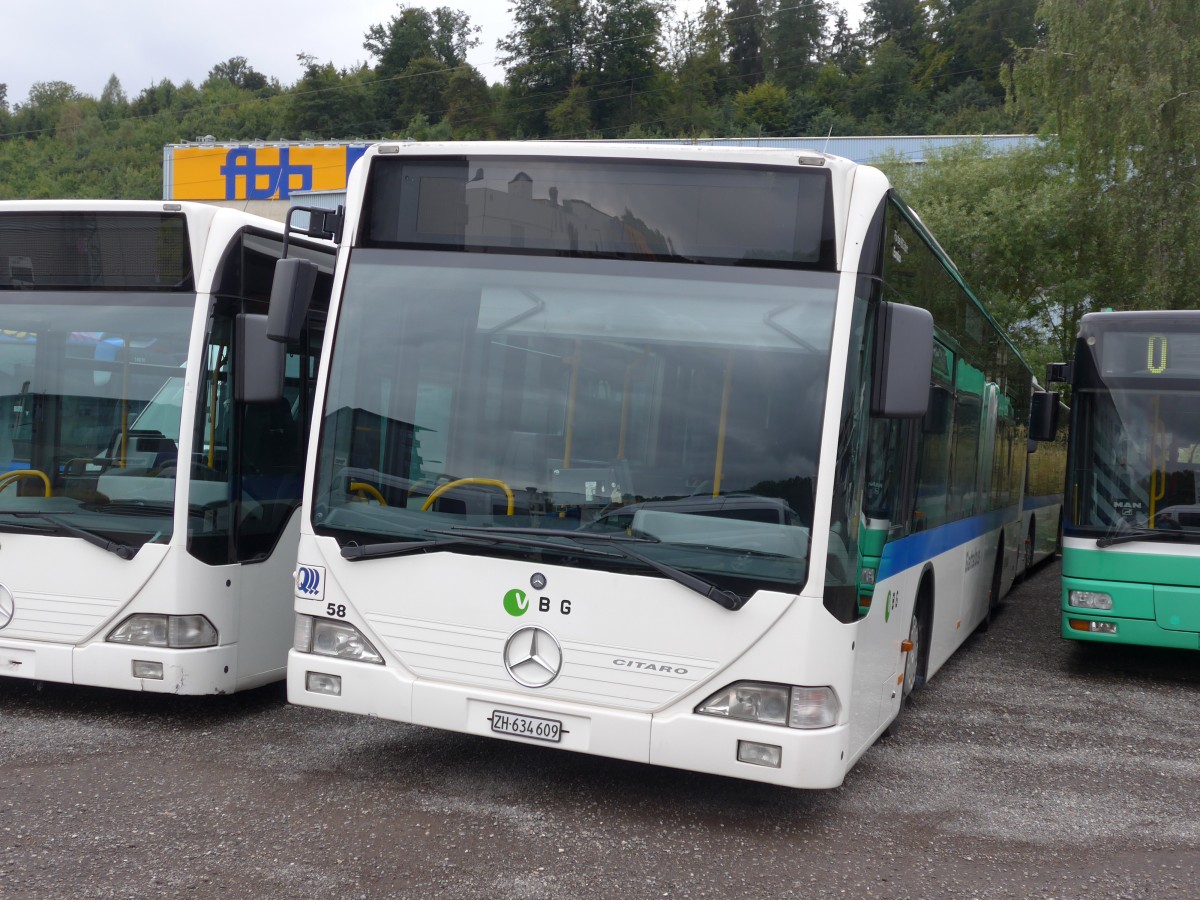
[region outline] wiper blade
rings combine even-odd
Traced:
[[[437,549],[468,544],[483,545],[489,542],[461,537],[424,540],[418,539],[362,545],[356,544],[347,545],[341,549],[342,557],[351,561],[363,559],[390,557],[431,549]]]
[[[468,538],[483,542],[511,544],[549,550],[569,554],[579,554],[604,558],[620,558],[620,554],[611,553],[595,548],[573,544],[569,545],[545,539],[540,539],[530,536],[540,532],[553,537],[576,538],[575,532],[558,530],[524,529],[455,527],[451,529],[426,529],[429,533]]]
[[[734,592],[722,589],[712,583],[679,569],[646,556],[634,550],[623,542],[618,542],[614,545],[625,555],[642,563],[684,586],[698,593],[728,610],[737,611],[745,605],[747,601]]]
[[[123,543],[109,539],[98,533],[74,525],[55,515],[39,512],[9,511],[4,514],[23,519],[28,518],[36,518],[50,523],[57,532],[79,538],[89,543],[115,555],[124,560],[131,560],[136,553],[135,549]]]
[[[631,536],[620,534],[592,533],[566,530],[492,527],[474,529],[460,527],[449,533],[466,533],[484,536],[493,535],[514,543],[530,543],[533,539],[519,536],[541,534],[569,539],[574,542],[595,540],[610,543],[621,555],[639,562],[728,610],[737,611],[745,605],[746,600],[733,592],[721,589],[712,583],[670,565],[648,557],[630,547],[629,543],[660,543],[657,539]],[[549,546],[562,551],[570,549],[548,541],[537,541],[534,545]],[[580,547],[592,555],[611,556],[615,555],[592,548]]]
[[[1141,541],[1155,542],[1160,541],[1178,541],[1188,537],[1190,533],[1180,530],[1161,530],[1142,529],[1134,531],[1124,532],[1115,536],[1097,539],[1097,547],[1105,548],[1113,545]],[[1200,534],[1192,533],[1191,535],[1200,539]]]
[[[490,526],[457,526],[446,533],[467,533],[483,535],[520,535],[554,537],[562,537],[574,540],[587,540],[617,542],[652,543],[661,543],[656,537],[632,536],[622,532],[592,532],[569,529],[555,529],[524,527]]]

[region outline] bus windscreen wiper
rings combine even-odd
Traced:
[[[1139,530],[1125,532],[1114,536],[1097,539],[1097,547],[1104,548],[1117,544],[1129,543],[1136,541],[1146,541],[1150,542],[1163,541],[1177,541],[1182,540],[1190,536],[1200,538],[1200,533],[1188,532],[1182,530],[1138,529]]]
[[[479,528],[456,527],[451,533],[465,533],[474,536],[504,536],[504,540],[515,543],[530,543],[534,540],[529,535],[543,535],[568,539],[574,542],[587,541],[601,541],[610,545],[625,557],[635,560],[727,609],[733,611],[740,609],[746,601],[734,592],[723,590],[710,582],[679,569],[646,556],[630,547],[631,543],[660,543],[658,539],[607,533],[594,533],[554,529],[510,528],[492,526]],[[546,539],[535,544],[562,550],[569,549]],[[613,556],[593,548],[580,547],[592,555]]]
[[[79,538],[89,543],[115,555],[124,560],[131,560],[136,553],[135,549],[123,543],[109,539],[98,533],[74,525],[55,515],[40,512],[24,511],[5,511],[4,514],[23,519],[34,518],[50,523],[55,532]]]
[[[363,559],[398,556],[425,550],[445,548],[464,545],[484,545],[491,542],[483,540],[473,540],[463,537],[447,537],[434,539],[413,539],[401,541],[384,542],[364,545],[352,544],[342,547],[341,552],[342,557],[351,561]]]

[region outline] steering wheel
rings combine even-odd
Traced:
[[[487,485],[500,488],[505,494],[507,498],[507,510],[506,515],[512,516],[514,512],[515,498],[512,490],[506,483],[497,479],[469,477],[446,482],[437,487],[426,499],[422,506],[420,511],[428,511],[436,500],[444,493],[456,487],[467,485]]]
[[[365,482],[351,481],[348,487],[349,492],[358,494],[361,499],[365,500],[369,498],[377,501],[380,505],[385,507],[388,505],[385,499],[377,488],[370,484]]]
[[[18,481],[27,478],[38,478],[43,482],[44,488],[44,497],[51,497],[51,483],[49,478],[43,471],[32,469],[22,469],[10,471],[0,476],[0,491]]]

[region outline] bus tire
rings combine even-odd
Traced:
[[[1022,562],[1021,580],[1028,579],[1034,564],[1035,547],[1036,535],[1036,517],[1031,517],[1029,529],[1026,539]]]
[[[908,640],[912,646],[906,653],[901,684],[901,696],[896,715],[883,732],[883,737],[892,737],[898,732],[905,708],[911,701],[911,695],[923,683],[927,656],[928,633],[931,610],[929,580],[925,577],[920,586],[910,622]]]
[[[1002,581],[1004,545],[1002,536],[998,546],[989,589],[987,608],[977,630],[981,633],[985,633],[990,629],[993,616],[998,612],[1000,604],[1000,592]]]

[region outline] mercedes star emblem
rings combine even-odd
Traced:
[[[503,656],[506,669],[515,682],[525,687],[540,688],[549,685],[560,674],[562,663],[562,652],[558,641],[547,631],[539,627],[531,626],[520,629],[511,635],[505,645]]]
[[[4,585],[0,585],[0,629],[4,628],[10,624],[14,616],[15,610],[15,603],[13,595],[9,589]]]

